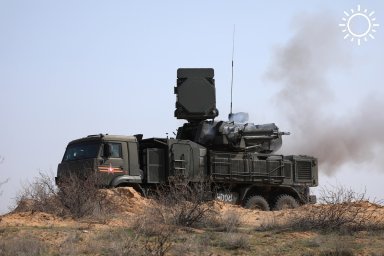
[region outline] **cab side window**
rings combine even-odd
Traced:
[[[110,157],[113,158],[122,158],[122,147],[120,143],[109,143],[111,151],[111,153]]]

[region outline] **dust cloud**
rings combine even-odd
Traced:
[[[346,42],[339,39],[342,35],[337,25],[339,19],[324,13],[314,15],[302,16],[294,22],[295,34],[283,47],[276,49],[272,62],[265,74],[266,78],[281,86],[281,89],[274,98],[282,118],[286,118],[291,127],[292,136],[290,145],[284,144],[284,153],[290,153],[312,155],[318,157],[322,172],[330,175],[337,171],[343,164],[368,164],[373,168],[382,170],[381,166],[384,162],[381,157],[384,152],[384,116],[381,112],[384,108],[383,100],[373,94],[367,95],[365,100],[357,104],[356,109],[349,110],[345,116],[339,116],[340,112],[334,108],[328,108],[336,101],[331,86],[327,81],[331,74],[340,71],[350,76],[346,69],[352,63],[351,58],[342,47]]]

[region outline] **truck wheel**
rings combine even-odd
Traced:
[[[255,195],[248,198],[245,204],[245,208],[252,209],[256,209],[264,211],[269,211],[270,209],[269,205],[265,198],[261,196],[257,195]]]
[[[289,195],[282,195],[278,197],[275,204],[274,210],[278,210],[291,209],[297,208],[299,205],[295,198]]]

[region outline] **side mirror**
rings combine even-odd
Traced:
[[[105,142],[103,149],[103,157],[105,158],[109,158],[111,155],[111,148],[110,144],[106,143]]]

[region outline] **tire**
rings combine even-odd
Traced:
[[[250,209],[255,209],[263,211],[269,211],[270,209],[269,205],[265,198],[259,195],[255,195],[248,198],[245,204],[245,208]]]
[[[293,209],[299,207],[299,204],[295,198],[289,195],[284,194],[284,195],[279,196],[276,201],[274,209],[275,210]]]

